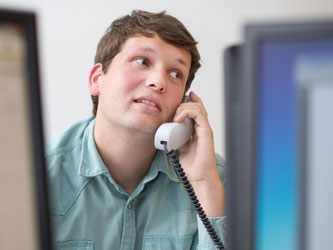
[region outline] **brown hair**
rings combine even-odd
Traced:
[[[99,42],[95,58],[95,64],[100,63],[102,64],[103,73],[106,73],[109,66],[113,59],[120,51],[123,45],[127,39],[136,35],[142,35],[148,37],[153,37],[155,33],[163,40],[177,47],[185,49],[191,53],[191,65],[189,74],[185,88],[185,93],[190,87],[196,72],[200,66],[200,56],[196,46],[197,43],[182,23],[174,17],[166,14],[165,11],[158,13],[152,13],[135,9],[130,15],[127,15],[118,19],[113,22]],[[95,116],[97,112],[98,102],[98,95],[96,96],[92,96],[93,106],[93,115]]]

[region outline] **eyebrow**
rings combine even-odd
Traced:
[[[157,51],[154,49],[150,47],[143,47],[139,49],[149,53],[156,54],[157,54]],[[176,58],[175,61],[179,62],[181,64],[186,67],[190,65],[187,65],[186,61],[185,61],[181,58]]]

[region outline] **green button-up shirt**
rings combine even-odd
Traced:
[[[46,153],[49,183],[50,205],[50,216],[52,231],[53,249],[95,249],[99,250],[114,249],[150,249],[154,250],[163,249],[171,250],[200,249],[215,249],[214,245],[196,213],[193,206],[168,159],[163,151],[157,151],[148,173],[130,196],[114,181],[97,150],[93,135],[95,120],[91,118],[74,125],[64,133],[50,137],[46,143]],[[221,238],[225,238],[225,217],[209,219]],[[217,163],[222,182],[224,182],[225,170],[222,158],[217,155]]]

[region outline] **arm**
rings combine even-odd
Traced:
[[[213,137],[213,133],[207,119],[207,113],[199,97],[191,91],[190,96],[192,102],[182,104],[178,107],[174,121],[177,122],[182,122],[187,117],[192,118],[195,123],[194,127],[195,129],[193,138],[180,149],[180,161],[188,178],[191,183],[200,202],[208,217],[220,217],[225,215],[225,207],[224,190],[222,182],[220,179],[216,163]]]
[[[188,178],[191,183],[198,198],[206,214],[210,219],[213,226],[220,237],[225,233],[224,227],[225,221],[225,201],[224,188],[221,180],[219,174],[216,161],[213,138],[213,134],[207,118],[207,113],[199,97],[191,91],[190,95],[191,103],[184,103],[180,105],[176,112],[176,115],[173,121],[182,122],[187,116],[195,120],[195,131],[192,140],[185,145],[180,150],[180,161]],[[213,246],[210,237],[203,227],[198,216],[199,246],[203,245],[208,246],[208,245]]]

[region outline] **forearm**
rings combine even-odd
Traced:
[[[225,216],[225,198],[223,185],[218,176],[211,180],[205,180],[191,183],[193,188],[200,203],[207,216],[211,218],[214,217],[220,217]]]
[[[206,175],[208,173],[212,174],[204,177],[210,182],[193,182],[193,187],[198,193],[198,197],[207,216],[209,220],[215,231],[224,245],[226,250],[227,245],[226,238],[226,231],[227,223],[225,213],[226,215],[225,204],[225,191],[224,187],[225,183],[225,167],[223,159],[218,155],[216,155],[217,173],[215,171],[216,165],[210,167],[211,171],[205,171]],[[193,249],[206,249],[204,250],[212,249],[216,249],[216,247],[198,215],[197,217],[198,229],[198,242]],[[218,180],[214,179],[217,175]]]

